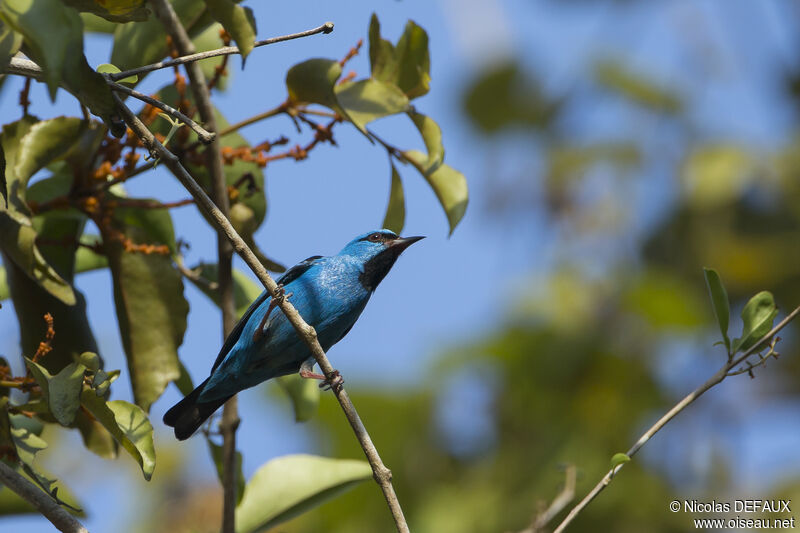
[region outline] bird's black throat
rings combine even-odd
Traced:
[[[370,292],[374,291],[379,284],[389,272],[403,250],[390,246],[366,262],[363,271],[359,276],[359,280],[363,287]]]

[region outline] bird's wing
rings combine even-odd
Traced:
[[[221,364],[225,357],[237,342],[246,324],[253,313],[256,309],[270,298],[268,292],[264,291],[250,306],[240,319],[225,341],[211,369],[211,374]],[[311,256],[292,267],[281,276],[276,282],[284,287],[299,277],[323,256]]]

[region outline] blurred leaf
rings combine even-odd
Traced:
[[[601,142],[587,145],[562,145],[553,147],[548,153],[548,185],[562,186],[566,182],[570,182],[581,177],[593,166],[602,163],[607,163],[620,170],[626,170],[634,168],[641,164],[641,157],[637,144],[630,142]]]
[[[0,302],[8,298],[9,298],[10,294],[5,267],[0,266]]]
[[[4,151],[1,142],[0,145],[0,196],[1,194],[4,202],[4,208],[8,210],[8,190],[6,176],[6,164]]]
[[[225,29],[229,33],[236,43],[241,52],[243,62],[252,49],[255,41],[256,33],[256,26],[252,11],[249,7],[247,8],[241,6],[231,0],[206,0],[209,12]]]
[[[120,23],[135,21],[142,21],[147,20],[149,13],[145,0],[61,0],[66,4],[82,12],[92,13],[108,21]]]
[[[730,307],[727,292],[717,272],[713,269],[703,268],[704,275],[712,305],[713,310],[721,332],[726,349],[730,352],[730,340],[727,333],[729,324]]]
[[[521,72],[518,63],[510,62],[505,64],[497,65],[479,74],[468,86],[463,98],[463,105],[467,115],[478,129],[487,134],[491,134],[505,128],[518,127],[530,128],[534,130],[547,130],[557,117],[560,109],[560,102],[550,99],[544,92],[539,81]]]
[[[731,145],[705,145],[694,149],[688,156],[683,166],[682,179],[682,184],[690,204],[697,207],[710,207],[727,204],[731,202],[741,195],[754,178],[754,167],[750,154],[743,148]]]
[[[85,447],[100,457],[107,459],[112,459],[118,457],[118,446],[117,442],[108,430],[93,416],[87,411],[83,410],[79,410],[76,417],[75,424],[81,434],[83,441]]]
[[[463,175],[448,165],[442,164],[435,170],[431,172],[425,166],[428,161],[427,155],[415,150],[403,152],[403,157],[419,170],[434,191],[447,216],[449,224],[449,231],[451,235],[465,213],[468,201],[468,192],[466,179]]]
[[[618,62],[609,60],[598,62],[594,67],[595,80],[601,85],[609,89],[617,92],[622,96],[637,104],[657,112],[669,114],[677,114],[683,111],[683,101],[674,91],[662,86],[638,73],[634,73]]]
[[[183,339],[188,311],[188,304],[183,295],[182,277],[173,266],[170,257],[153,248],[152,252],[127,250],[127,246],[152,246],[167,245],[171,250],[175,250],[174,235],[169,211],[162,209],[139,209],[118,207],[114,212],[113,227],[123,238],[108,234],[103,235],[113,281],[115,302],[120,331],[132,382],[135,402],[146,411],[163,392],[168,383],[178,378],[180,374],[177,350]]]
[[[237,269],[233,269],[234,295],[237,317],[241,317],[247,310],[253,301],[257,299],[263,291],[263,287],[254,281],[243,272]],[[219,291],[209,285],[218,281],[218,268],[216,264],[202,263],[190,269],[198,274],[199,280],[188,278],[192,283],[212,300],[215,304],[219,305]]]
[[[626,307],[649,322],[653,327],[664,328],[697,328],[705,323],[704,305],[694,289],[682,279],[667,271],[659,271],[652,268],[634,279],[630,287],[625,293],[624,302]]]
[[[223,455],[223,447],[214,443],[210,439],[206,439],[208,444],[212,459],[215,465],[218,478],[221,484],[223,481],[224,474]],[[236,496],[237,506],[241,501],[244,493],[245,485],[245,479],[242,468],[242,454],[237,450],[235,453],[236,457],[235,462],[235,467],[237,472],[236,483]]]
[[[288,455],[271,460],[257,470],[246,486],[243,499],[236,510],[236,533],[247,533],[269,528],[286,521],[334,497],[358,483],[372,477],[372,470],[367,462],[358,460],[333,459],[308,455]]]
[[[316,58],[307,60],[291,67],[286,76],[286,82],[290,104],[315,103],[323,105],[337,111],[340,109],[334,90],[335,83],[342,74],[342,68],[338,61],[327,59]]]
[[[180,365],[180,375],[178,379],[174,381],[175,384],[179,391],[185,396],[191,393],[195,388],[193,383],[191,377],[185,367],[181,362]]]
[[[112,64],[106,63],[99,65],[95,70],[100,73],[106,73],[113,74],[121,72],[119,68]],[[116,81],[119,83],[136,83],[138,80],[138,76],[134,74]]]
[[[612,456],[611,461],[611,468],[613,469],[620,465],[631,461],[631,458],[627,454],[623,453],[617,453]]]
[[[444,159],[444,149],[442,143],[442,136],[440,127],[434,120],[427,116],[411,110],[408,114],[412,121],[419,131],[425,144],[428,155],[428,159],[424,166],[431,171],[436,170],[442,163]]]
[[[320,398],[320,389],[316,380],[303,378],[298,374],[278,377],[278,382],[281,387],[287,394],[292,404],[296,422],[303,422],[311,419],[316,413],[318,409]]]
[[[197,52],[201,52],[213,50],[225,46],[220,34],[222,29],[222,25],[218,23],[214,23],[198,34],[192,41]],[[206,79],[209,80],[215,75],[217,68],[223,64],[225,59],[223,56],[219,56],[201,60],[197,62],[200,66]],[[226,68],[224,73],[220,76],[215,88],[222,91],[226,90],[228,84],[231,78],[231,68]],[[217,126],[219,130],[224,129],[218,122]]]
[[[22,36],[0,20],[0,70],[4,69],[7,66],[11,59],[21,47],[23,40]]]
[[[134,22],[118,25],[114,33],[114,42],[110,62],[118,67],[123,71],[156,62],[167,55],[167,46],[166,33],[160,20],[153,16],[142,22]],[[182,23],[191,36],[202,31],[199,22],[206,9],[205,1],[201,0],[175,0],[172,5]]]
[[[42,390],[50,411],[58,422],[66,427],[73,423],[80,404],[80,394],[86,367],[79,363],[74,362],[67,366],[54,376],[49,373],[47,369],[26,357],[25,363]]]
[[[12,423],[11,433],[20,461],[32,467],[36,453],[47,448],[48,444],[33,432],[27,428],[21,427],[14,427]]]
[[[397,234],[400,234],[404,226],[405,216],[405,202],[403,186],[400,176],[393,163],[390,163],[391,167],[391,184],[389,201],[383,223],[382,227],[393,231]]]
[[[109,431],[114,438],[140,465],[145,479],[149,481],[155,467],[155,453],[153,441],[153,428],[144,411],[136,405],[120,400],[106,402],[103,398],[98,397],[90,387],[84,387],[81,396],[81,403],[104,428]]]
[[[336,99],[341,107],[345,109],[350,119],[361,131],[365,133],[365,126],[370,122],[377,119],[406,111],[409,106],[408,98],[397,86],[369,78],[361,81],[336,85],[334,90]]]
[[[775,305],[773,295],[767,291],[763,291],[758,293],[749,300],[743,309],[741,315],[743,323],[742,336],[733,340],[732,352],[746,351],[756,344],[759,340],[771,330],[774,319],[777,315],[778,311]]]
[[[76,274],[109,267],[107,258],[103,255],[85,247],[79,247],[76,252],[75,257],[75,267],[74,267]]]
[[[383,81],[398,87],[411,99],[424,95],[429,91],[430,75],[430,64],[427,33],[413,21],[409,20],[396,46],[392,46],[390,42],[381,38],[378,17],[373,13],[369,26],[370,60],[372,77],[379,81]]]
[[[87,33],[98,33],[113,34],[117,28],[118,24],[115,23],[93,14],[84,12],[79,14],[83,22],[84,31]]]

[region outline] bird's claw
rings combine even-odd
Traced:
[[[319,386],[322,390],[331,390],[336,393],[340,392],[344,384],[344,380],[339,371],[334,369],[329,376],[325,378],[325,380],[320,383]]]

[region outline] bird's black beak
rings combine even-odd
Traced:
[[[394,240],[389,243],[389,247],[396,251],[399,254],[411,245],[416,242],[425,238],[424,236],[414,236],[412,237],[400,237]]]

